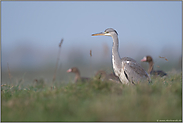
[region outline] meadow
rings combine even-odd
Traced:
[[[24,85],[22,79],[21,79],[13,84],[5,84],[1,85],[1,121],[33,121],[58,121],[111,121],[151,121],[157,122],[164,121],[175,121],[182,122],[182,73],[177,73],[164,78],[159,78],[151,77],[153,83],[146,83],[134,85],[124,85],[119,83],[115,83],[108,81],[101,81],[94,78],[93,77],[93,81],[86,83],[78,83],[68,82],[67,84],[57,80],[51,84],[44,83],[44,79],[38,79],[33,83],[28,85]]]

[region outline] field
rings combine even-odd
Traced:
[[[54,84],[50,85],[44,83],[44,80],[38,80],[31,85],[23,85],[21,80],[16,83],[15,85],[11,84],[3,84],[1,87],[1,121],[68,121],[155,121],[153,122],[162,121],[182,121],[182,74],[180,73],[178,74],[170,75],[165,78],[152,78],[152,83],[148,84],[128,85],[123,85],[119,83],[114,83],[106,81],[101,81],[94,78],[92,82],[88,83],[74,83],[70,82],[67,84],[57,84],[62,82],[56,81]]]

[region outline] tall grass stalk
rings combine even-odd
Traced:
[[[7,62],[8,71],[8,75],[10,80],[10,84],[12,84],[11,78],[12,78],[11,72],[10,71],[9,64]]]
[[[56,78],[56,75],[59,61],[60,57],[61,50],[61,46],[63,42],[63,38],[62,38],[59,44],[59,49],[58,53],[57,60],[54,73],[52,82],[53,84]]]
[[[92,50],[90,50],[90,71],[92,71]]]

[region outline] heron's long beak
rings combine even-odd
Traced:
[[[102,35],[102,36],[106,34],[107,33],[102,32],[100,33],[96,33],[91,35],[93,36],[97,36],[100,35],[98,36]]]

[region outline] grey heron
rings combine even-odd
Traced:
[[[118,50],[119,41],[118,40],[118,34],[115,29],[109,28],[104,31],[104,32],[93,34],[91,35],[94,36],[111,36],[113,38],[112,55],[112,62],[113,68],[115,75],[119,77],[120,81],[124,84],[130,84],[128,83],[134,84],[139,83],[137,82],[151,81],[150,77],[146,71],[133,59],[129,57],[120,58]]]
[[[148,62],[149,64],[148,72],[150,75],[159,76],[164,77],[162,76],[167,76],[167,75],[164,71],[160,70],[158,70],[154,71],[153,68],[154,64],[153,59],[151,56],[144,56],[143,59],[140,60],[143,62]]]
[[[74,82],[86,82],[92,80],[90,78],[82,77],[80,76],[80,72],[78,68],[77,67],[73,67],[67,70],[68,73],[75,73],[75,77]]]

